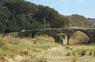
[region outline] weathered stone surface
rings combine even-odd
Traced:
[[[70,46],[71,45],[84,44],[88,43],[89,41],[89,37],[84,33],[80,31],[77,31],[70,37],[69,42]]]

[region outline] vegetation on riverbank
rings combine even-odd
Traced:
[[[58,61],[63,62],[85,62],[83,61],[90,62],[94,62],[95,56],[95,49],[94,44],[92,45],[93,44],[89,45],[91,44],[85,45],[76,45],[72,46],[68,45],[64,45],[55,43],[53,38],[49,36],[45,35],[41,35],[39,36],[38,36],[34,38],[28,38],[30,37],[24,38],[15,38],[8,36],[3,36],[5,37],[0,36],[0,44],[3,44],[0,47],[0,60],[11,61],[9,60],[16,62],[53,62],[57,61],[58,62]],[[3,41],[4,39],[4,43]]]

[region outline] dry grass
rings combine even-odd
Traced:
[[[94,52],[95,52],[95,47],[93,46],[88,47],[88,46],[82,45],[82,46],[58,46],[58,47],[54,47],[54,48],[49,49],[46,52],[42,52],[41,56],[38,57],[43,57],[47,59],[47,62],[94,62],[95,60],[94,60],[95,59],[95,55]],[[92,61],[90,61],[91,59]],[[88,51],[89,51],[89,54]],[[93,53],[93,54],[92,54]],[[69,54],[69,55],[68,54]],[[89,55],[90,54],[90,55]]]
[[[0,59],[1,57],[0,61],[4,60],[3,61],[3,62],[8,60],[8,61],[10,60],[16,62],[95,62],[95,47],[90,45],[91,46],[85,45],[80,45],[72,46],[66,45],[68,46],[61,45],[54,42],[52,41],[54,41],[51,37],[47,36],[40,36],[33,38],[16,38],[8,36],[1,37],[3,36],[1,34],[0,36],[1,41],[2,39],[1,43],[3,43],[2,46],[4,46],[4,44],[7,45],[9,44],[10,47],[6,48],[4,47],[0,47]]]

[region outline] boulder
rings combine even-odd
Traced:
[[[77,32],[73,33],[69,40],[69,44],[72,45],[73,45],[86,44],[89,42],[89,37],[84,33],[80,31],[75,31]]]

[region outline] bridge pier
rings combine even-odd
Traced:
[[[63,44],[68,44],[68,39],[67,35],[64,35]]]
[[[63,44],[68,44],[70,36],[71,35],[67,35],[66,33],[58,33],[57,35],[56,33],[55,42]]]

